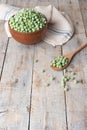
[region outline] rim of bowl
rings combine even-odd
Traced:
[[[45,17],[46,21],[47,21],[45,25],[44,27],[43,25],[43,28],[34,32],[19,32],[11,28],[10,24],[9,23],[10,19],[8,21],[8,25],[10,29],[11,30],[12,30],[17,33],[24,34],[32,34],[42,31],[40,30],[45,30],[43,29],[47,26],[48,22],[46,16]],[[14,15],[9,18],[11,18],[12,17],[16,15]]]

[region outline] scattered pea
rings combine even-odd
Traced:
[[[67,71],[67,69],[64,69],[64,75]]]
[[[52,80],[55,80],[56,78],[57,77],[52,77]]]
[[[61,82],[61,86],[64,87],[65,87],[66,84],[65,81],[62,80]]]
[[[71,75],[73,75],[73,76],[77,74],[74,72],[72,72]]]
[[[69,80],[70,79],[66,76],[63,76],[63,79],[65,82]]]
[[[44,73],[45,71],[43,68],[42,72]]]
[[[64,89],[64,91],[69,91],[69,90],[68,86],[65,86]]]
[[[46,85],[47,87],[50,86],[50,83],[47,83]]]
[[[74,80],[74,83],[77,84],[79,82],[76,80]]]
[[[54,80],[57,78],[53,76],[49,79]]]
[[[64,91],[68,91],[69,89],[69,87],[67,87],[67,82],[72,81],[70,82],[74,82],[76,85],[78,82],[76,79],[76,73],[72,71],[68,71],[67,69],[64,69],[63,73],[64,71],[64,75],[61,80],[61,85],[64,89]]]
[[[70,78],[71,80],[75,80],[75,77],[71,76]]]
[[[35,60],[36,64],[39,60],[37,59]]]

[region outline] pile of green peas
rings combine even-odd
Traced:
[[[63,56],[59,56],[53,60],[51,64],[51,66],[55,67],[62,68],[66,65],[68,64],[68,58],[67,58]]]
[[[41,29],[46,25],[47,21],[45,15],[41,14],[43,13],[38,12],[33,9],[24,9],[22,10],[10,18],[9,22],[11,29],[13,29],[19,32],[27,32],[31,33],[37,31]]]

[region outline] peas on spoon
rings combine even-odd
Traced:
[[[63,56],[59,56],[55,58],[55,59],[51,61],[51,63],[50,67],[55,70],[59,71],[65,69],[67,66],[68,68],[68,66],[70,63],[73,57],[80,51],[87,46],[87,43],[83,44],[78,48],[74,51],[73,51],[70,53]]]

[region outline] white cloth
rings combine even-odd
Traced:
[[[48,29],[46,35],[46,36],[43,40],[49,44],[54,45],[52,46],[61,45],[68,41],[72,36],[74,32],[74,28],[72,22],[67,14],[63,12],[58,11],[54,6],[50,5],[46,6],[36,6],[35,9],[36,10],[42,13],[46,16],[49,23]],[[4,20],[8,21],[11,16],[15,14],[22,9],[16,7],[4,4],[1,4],[0,7],[0,20]],[[5,27],[8,37],[11,37],[11,35],[8,28],[8,24],[6,21],[5,26]]]

